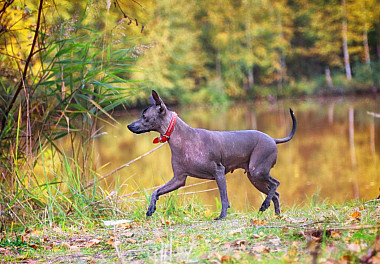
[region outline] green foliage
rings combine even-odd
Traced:
[[[83,208],[92,203],[98,194],[86,191],[83,186],[95,177],[96,162],[88,158],[93,151],[93,140],[103,134],[96,124],[98,120],[109,123],[116,123],[110,112],[126,103],[130,95],[136,92],[135,81],[130,80],[130,75],[134,70],[135,58],[133,45],[130,38],[112,37],[122,23],[112,25],[112,29],[98,27],[90,14],[99,10],[97,6],[85,4],[56,6],[45,5],[43,0],[30,11],[29,7],[34,5],[20,7],[12,6],[1,11],[1,15],[6,17],[10,27],[12,19],[23,29],[14,34],[4,31],[0,36],[0,41],[5,44],[5,52],[0,59],[0,65],[24,67],[22,79],[18,81],[19,75],[12,75],[12,69],[8,69],[7,75],[0,76],[1,85],[0,90],[0,162],[2,199],[0,201],[2,216],[8,218],[5,222],[11,223],[10,219],[21,221],[28,213],[38,221],[47,221],[52,225],[56,218],[65,219],[71,213],[81,216],[84,221],[88,220]],[[39,16],[44,12],[57,12],[57,19],[51,20],[49,16]],[[41,220],[36,208],[46,210],[45,220]],[[58,140],[67,140],[69,149],[62,148]],[[24,20],[18,20],[18,7],[23,11]],[[72,18],[64,18],[67,11],[77,14]],[[44,176],[42,180],[34,174],[39,171]],[[30,30],[33,22],[37,25],[34,30]],[[30,38],[26,39],[24,33],[30,34]],[[108,9],[101,12],[109,14]],[[26,45],[18,45],[14,43],[21,43]],[[19,49],[19,54],[13,54]]]
[[[374,0],[356,1],[346,0],[346,18],[343,13],[342,1],[308,1],[304,0],[290,1],[257,0],[249,1],[198,1],[190,3],[182,0],[160,1],[154,8],[153,26],[148,31],[146,40],[150,43],[148,51],[141,54],[138,63],[144,71],[133,76],[149,81],[149,86],[160,91],[167,98],[180,103],[196,102],[201,103],[205,101],[218,104],[226,99],[241,99],[247,96],[258,97],[269,97],[320,94],[355,91],[353,84],[368,90],[380,86],[375,76],[364,70],[363,66],[378,59],[376,51],[378,40],[379,11]],[[331,85],[326,80],[325,69],[331,70],[331,78],[340,79],[344,69],[344,63],[342,47],[343,18],[347,20],[348,47],[354,80]],[[374,72],[372,62],[369,67]]]

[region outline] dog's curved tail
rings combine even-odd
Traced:
[[[297,126],[296,119],[293,112],[291,108],[290,109],[290,113],[293,123],[292,129],[290,135],[284,138],[280,139],[274,139],[275,143],[278,144],[284,143],[290,141],[293,137],[295,133],[296,129],[296,124]]]

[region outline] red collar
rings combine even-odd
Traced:
[[[174,112],[172,112],[172,115],[171,120],[169,126],[166,131],[164,135],[161,135],[161,136],[154,139],[153,142],[154,144],[159,143],[164,143],[170,139],[170,136],[174,129],[178,115]]]

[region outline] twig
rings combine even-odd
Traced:
[[[370,200],[365,202],[364,204],[365,204],[373,202],[377,202],[375,201],[380,202],[380,198],[378,198],[376,199]],[[379,195],[379,197],[380,197],[380,196]]]
[[[331,228],[327,228],[326,230],[333,231],[339,231],[354,230],[369,229],[376,228],[380,228],[380,223],[378,223],[374,225],[368,225],[358,226],[360,225],[355,226]],[[318,222],[307,223],[299,225],[288,225],[274,226],[270,226],[266,225],[254,226],[257,228],[300,228],[316,224],[323,223],[327,223],[329,222],[321,221],[316,221]],[[304,232],[309,232],[313,230],[311,229],[309,229]]]
[[[131,21],[135,21],[137,27],[138,25],[138,21],[135,17],[135,19],[127,15],[123,10],[118,0],[115,0],[114,3],[115,7],[118,7],[119,9],[122,13],[124,18],[129,19],[129,21],[128,25],[129,25],[133,22]],[[134,2],[142,7],[142,8],[146,13],[146,11],[142,5],[136,1],[132,0]],[[142,34],[144,27],[144,25],[142,25],[141,32]],[[114,27],[115,29],[118,25]]]
[[[163,185],[158,185],[160,186],[155,186],[148,189],[145,189],[141,191],[138,191],[130,193],[120,196],[118,197],[121,198],[126,197],[142,193],[143,192],[159,188],[159,187]],[[211,182],[214,182],[214,180],[208,180],[204,181],[197,183],[182,187],[181,188],[181,189],[185,189],[191,187],[203,184]],[[191,193],[186,193],[180,195],[195,193],[198,193],[196,192],[189,192]],[[215,190],[213,189],[207,189],[210,190]],[[197,191],[200,192],[205,192],[203,191]],[[215,189],[217,189],[216,187]]]
[[[380,114],[378,113],[371,112],[367,111],[367,114],[377,118],[380,118]]]
[[[0,11],[0,22],[2,19],[2,17],[6,10],[14,1],[15,0],[10,0],[12,1],[5,1],[3,6],[1,10]]]
[[[304,227],[321,223],[327,223],[324,221],[315,221],[317,222],[306,223],[298,225],[283,225],[275,226],[271,225],[273,226],[265,225],[258,225],[260,226],[255,225],[256,228],[299,228]]]
[[[132,160],[127,163],[122,165],[116,169],[110,172],[101,178],[96,181],[99,182],[107,178],[113,174],[128,166],[138,160],[139,160],[144,157],[150,154],[160,148],[166,144],[168,143],[166,142],[162,144],[149,151],[142,155]],[[84,189],[88,189],[89,188],[95,184],[95,181],[87,185]]]
[[[203,184],[211,182],[215,182],[215,180],[207,180],[205,181],[204,181],[197,183],[182,187],[181,189],[185,189],[191,187]]]
[[[36,28],[33,40],[29,54],[29,55],[26,61],[23,73],[22,78],[16,91],[8,107],[5,112],[1,122],[1,129],[0,134],[3,134],[2,133],[5,128],[5,124],[9,114],[19,94],[23,87],[23,83],[25,82],[28,69],[29,65],[34,54],[33,52],[36,44],[39,32],[39,30],[41,22],[41,16],[43,5],[43,0],[40,0],[37,19]]]
[[[186,195],[200,193],[207,192],[211,191],[218,190],[217,186],[216,188],[207,189],[205,190],[197,191],[182,193],[176,194],[179,195]],[[164,196],[165,198],[165,195]]]

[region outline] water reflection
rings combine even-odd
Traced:
[[[236,104],[228,108],[223,109],[206,106],[174,108],[181,118],[191,126],[215,130],[230,130],[257,129],[277,138],[285,137],[291,129],[291,121],[288,111],[289,106],[293,108],[298,122],[296,134],[292,141],[278,146],[279,153],[277,163],[270,173],[282,182],[278,189],[282,206],[292,206],[319,192],[319,197],[336,203],[355,198],[372,199],[379,195],[380,179],[379,161],[380,151],[380,119],[367,114],[368,111],[380,113],[380,101],[373,98],[336,98],[327,99],[288,100],[273,104],[266,103]],[[152,142],[157,133],[137,135],[131,133],[125,126],[140,115],[140,111],[132,111],[116,117],[122,125],[118,127],[105,126],[108,135],[99,138],[97,142],[100,158],[99,164],[110,163],[102,170],[105,174],[155,147]],[[122,186],[122,195],[164,184],[172,177],[169,145],[166,146],[123,169],[107,180],[107,186],[112,186],[116,182]],[[247,210],[253,206],[258,208],[264,197],[251,184],[242,170],[227,175],[227,186],[231,205],[238,210]],[[220,199],[217,189],[209,192],[192,194],[200,197],[204,204],[215,205],[215,197]],[[200,191],[217,187],[214,181],[180,190],[179,193]],[[187,186],[203,181],[188,177]]]

